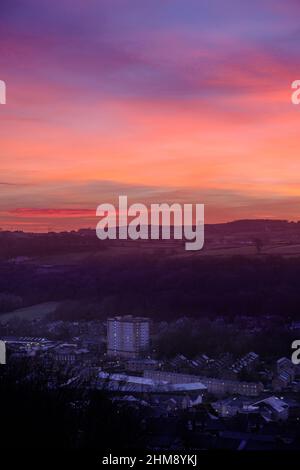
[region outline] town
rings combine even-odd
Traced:
[[[172,342],[171,335],[196,326],[192,320],[184,317],[177,320],[170,325],[165,322],[152,322],[149,318],[131,315],[110,316],[106,321],[51,321],[41,317],[27,322],[27,337],[17,332],[22,325],[16,321],[2,321],[0,328],[0,338],[5,341],[7,349],[7,364],[1,367],[0,381],[18,370],[18,383],[38,383],[50,390],[100,391],[119,409],[139,417],[143,432],[137,445],[160,450],[173,450],[183,447],[193,449],[294,449],[300,444],[300,365],[294,365],[289,357],[260,356],[256,351],[249,351],[239,356],[221,349],[214,354],[208,354],[198,345],[199,352],[191,357],[180,352],[180,343],[177,347],[178,352],[174,355],[163,346],[165,342]],[[263,322],[279,321],[271,318],[254,323],[252,318],[241,318],[244,335],[252,335],[266,328]],[[225,326],[222,317],[202,324],[207,330],[207,335],[215,329],[228,328],[238,334],[239,326],[233,324]],[[295,334],[300,331],[300,323],[285,323],[284,328]],[[78,401],[77,406],[84,407],[84,399]]]

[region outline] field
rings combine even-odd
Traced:
[[[59,302],[53,302],[47,302],[38,304],[23,308],[15,310],[11,312],[2,314],[0,316],[0,324],[10,320],[23,317],[27,320],[32,320],[48,314],[53,312],[59,304]]]

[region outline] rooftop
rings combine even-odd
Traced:
[[[136,376],[131,376],[124,374],[112,374],[101,371],[98,375],[98,378],[103,387],[101,387],[113,391],[123,391],[142,392],[144,391],[160,393],[165,393],[196,392],[203,392],[207,387],[200,382],[176,384],[172,384],[166,381],[154,381],[153,379]]]
[[[125,315],[123,316],[117,316],[108,318],[108,321],[127,322],[149,322],[150,320],[149,318],[145,317],[139,317],[131,315]]]

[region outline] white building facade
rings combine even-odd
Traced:
[[[148,351],[150,343],[150,319],[143,317],[136,317],[129,315],[125,316],[116,316],[107,320],[107,352],[109,356],[131,358],[135,358],[140,357]]]

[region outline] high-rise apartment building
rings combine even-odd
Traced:
[[[134,358],[142,355],[149,349],[150,335],[150,319],[143,317],[136,317],[129,315],[125,316],[116,316],[107,320],[107,352],[109,356]]]

